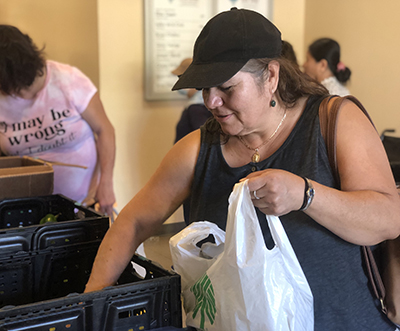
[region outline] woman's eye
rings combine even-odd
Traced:
[[[226,91],[230,90],[232,86],[222,87],[221,85],[220,90],[225,91]]]

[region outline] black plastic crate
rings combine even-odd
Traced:
[[[181,328],[182,324],[180,276],[171,271],[167,271],[145,258],[135,255],[132,260],[119,279],[117,285],[95,292],[81,294],[89,276],[89,271],[94,261],[88,258],[98,247],[98,243],[88,243],[81,245],[33,254],[25,254],[25,260],[30,256],[35,270],[35,276],[30,278],[35,282],[40,277],[39,283],[33,285],[31,289],[33,301],[29,303],[26,298],[12,299],[13,303],[0,310],[0,330],[14,330],[41,331],[47,330],[106,331],[148,330],[171,326]],[[73,260],[78,264],[71,266],[79,277],[75,277],[72,272],[63,274],[65,265],[69,269]],[[143,268],[146,274],[143,278],[135,271],[139,268]],[[45,263],[49,263],[47,270],[39,270]],[[55,297],[64,293],[70,293],[64,297]],[[62,283],[61,289],[55,289]],[[34,301],[39,297],[42,301]]]
[[[102,239],[109,227],[109,219],[91,209],[84,207],[61,195],[46,196],[31,198],[9,199],[0,201],[0,255],[23,251],[27,252],[45,249],[51,247],[58,247],[67,246],[72,244]],[[49,213],[54,215],[58,215],[57,222],[53,223],[39,224],[40,220]]]
[[[36,255],[23,254],[0,260],[0,307],[7,305],[25,304],[33,301],[34,299],[33,286],[35,274],[35,263]]]
[[[7,256],[3,255],[0,256],[0,308],[10,305],[14,305],[29,304],[35,302],[57,298],[70,294],[72,292],[83,292],[86,283],[89,277],[93,262],[99,246],[100,241],[94,241],[35,252],[19,252],[16,254]]]

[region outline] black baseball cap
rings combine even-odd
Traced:
[[[254,11],[243,9],[238,9],[235,7],[229,11],[221,12],[208,21],[200,33],[194,45],[193,57],[193,61],[187,69],[179,78],[172,90],[191,88],[195,88],[200,89],[213,87],[221,85],[235,75],[250,59],[263,58],[275,58],[280,56],[282,44],[280,31],[266,18],[262,15]]]

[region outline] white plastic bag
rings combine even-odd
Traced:
[[[307,281],[278,216],[266,216],[275,245],[270,251],[266,248],[263,236],[246,181],[236,185],[229,199],[229,207],[224,251],[189,291],[184,292],[184,302],[195,302],[194,306],[184,305],[187,314],[186,325],[209,331],[257,330],[270,331],[310,331],[314,329],[313,300],[312,294]]]
[[[216,246],[219,247],[224,244],[225,238],[225,232],[219,228],[216,224],[206,221],[192,223],[177,234],[170,238],[169,245],[174,269],[181,277],[182,290],[184,297],[187,290],[190,294],[190,288],[209,268],[216,260],[217,257],[211,259],[203,257],[201,253],[202,249],[196,244],[207,238],[210,234],[214,236]]]

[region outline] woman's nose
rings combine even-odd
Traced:
[[[205,105],[209,110],[212,110],[223,105],[223,100],[219,90],[215,87],[211,87],[213,88],[203,89],[203,97]]]

